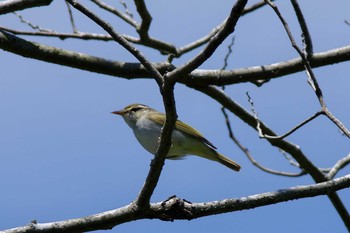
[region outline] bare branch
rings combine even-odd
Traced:
[[[17,16],[20,20],[23,23],[27,25],[32,28],[32,29],[37,30],[41,32],[51,32],[51,30],[47,29],[45,29],[39,26],[40,25],[35,25],[29,21],[25,19],[24,18],[22,15],[16,12],[13,12],[13,14]]]
[[[203,37],[184,46],[179,48],[176,56],[178,57],[185,53],[201,46],[206,43],[222,28],[225,23],[227,19],[226,19],[217,26],[211,30],[208,34]],[[264,0],[260,2],[248,7],[244,8],[243,13],[242,11],[242,16],[246,14],[250,13],[266,5],[265,1]]]
[[[320,88],[316,78],[312,70],[308,59],[296,43],[294,38],[291,32],[288,24],[284,18],[281,14],[277,6],[270,1],[271,0],[266,0],[266,1],[271,7],[273,9],[280,20],[288,36],[292,46],[297,52],[301,58],[303,62],[305,69],[306,72],[309,78],[308,81],[314,90],[317,97],[322,107],[325,107],[325,104],[321,88]]]
[[[279,190],[274,192],[264,193],[236,199],[228,199],[216,202],[207,203],[203,203],[193,204],[185,203],[185,207],[187,206],[192,208],[191,215],[193,219],[193,216],[201,216],[199,217],[215,214],[225,213],[235,211],[239,211],[248,208],[255,208],[259,206],[263,206],[273,204],[275,204],[290,198],[294,199],[295,198],[297,199],[301,197],[301,195],[306,195],[309,197],[315,196],[321,186],[324,191],[325,196],[329,192],[337,191],[336,189],[332,189],[326,190],[334,184],[338,184],[339,181],[345,189],[350,186],[350,175],[347,175],[342,178],[316,184],[312,185],[298,186],[290,188]],[[217,202],[222,208],[218,208],[216,205]],[[244,203],[243,207],[240,205]],[[188,207],[186,210],[190,210]]]
[[[243,12],[243,15],[253,12],[258,9],[259,9],[264,6],[268,4],[263,0],[260,2],[256,3],[251,6],[245,8]]]
[[[317,183],[324,182],[328,180],[324,173],[315,166],[301,150],[299,146],[295,145],[288,141],[284,139],[278,140],[267,139],[270,144],[279,148],[293,156],[294,159],[300,164],[301,168],[308,172],[311,176]],[[227,109],[233,113],[250,126],[256,130],[256,121],[255,117],[235,102],[228,96],[223,92],[215,87],[211,86],[207,87],[189,86],[200,91],[206,94],[217,101]],[[350,217],[348,212],[343,203],[339,197],[336,193],[330,192],[328,196],[337,211],[343,220],[346,227],[350,227]],[[268,134],[273,136],[277,136],[269,127],[260,121],[261,129]]]
[[[185,75],[187,75],[206,61],[215,51],[222,42],[233,32],[238,21],[247,2],[247,0],[238,0],[232,9],[228,18],[223,26],[216,35],[212,37],[209,44],[196,56],[191,60],[173,71],[167,73],[167,78],[173,79],[173,77],[177,77],[181,78]]]
[[[302,34],[304,39],[306,54],[306,56],[312,56],[313,52],[313,45],[310,33],[309,32],[307,25],[301,10],[297,1],[298,0],[291,0],[294,10],[298,19],[299,24],[302,31]]]
[[[233,133],[233,132],[228,115],[224,107],[221,108],[221,109],[225,118],[226,125],[229,133],[229,136],[234,143],[240,148],[252,164],[258,168],[263,171],[271,174],[276,175],[291,177],[298,177],[306,174],[305,170],[298,173],[292,173],[274,170],[263,166],[255,160],[247,148],[241,144],[241,143]]]
[[[215,85],[220,86],[248,82],[263,83],[272,79],[299,72],[305,69],[301,58],[296,58],[290,60],[268,65],[240,68],[233,70],[196,70],[191,73],[190,77],[185,80],[192,83],[191,84],[199,86]],[[343,46],[345,47],[338,48],[324,52],[316,53],[310,59],[310,65],[315,68],[350,60],[350,46]]]
[[[129,16],[129,17],[133,19],[133,15],[129,9],[127,4],[126,4],[124,0],[119,0],[119,1],[124,8],[125,12],[125,14]]]
[[[238,104],[222,91],[217,88],[212,86],[206,87],[195,87],[194,88],[206,94],[217,101],[219,103],[250,126],[254,129],[257,130],[256,126],[257,124],[255,117],[245,109]],[[307,158],[298,145],[293,144],[285,139],[281,140],[275,140],[267,139],[270,144],[285,151],[291,155],[297,160],[301,167],[307,171],[317,182],[321,182],[326,181],[323,173]],[[261,129],[269,135],[276,136],[276,134],[267,125],[260,121]]]
[[[174,54],[178,54],[176,47],[171,44],[163,42],[159,40],[150,37],[148,32],[152,21],[152,17],[149,12],[144,1],[142,0],[134,0],[138,12],[142,20],[141,24],[137,26],[137,32],[139,33],[142,43],[147,46],[160,49],[163,54],[167,54],[171,53]]]
[[[297,199],[313,197],[321,195],[326,195],[330,192],[333,192],[350,187],[350,174],[339,178],[318,184],[299,186],[289,188],[245,197],[229,199],[218,201],[202,203],[191,203],[175,197],[170,198],[162,202],[151,204],[149,209],[145,210],[135,210],[132,204],[120,208],[81,218],[48,223],[41,223],[33,222],[26,226],[5,230],[1,232],[8,233],[23,233],[68,232],[84,232],[103,229],[110,229],[120,224],[140,219],[158,219],[168,221],[172,221],[178,219],[184,219],[188,220],[212,215],[244,210],[275,204]]]
[[[337,162],[331,169],[328,173],[327,176],[329,179],[333,179],[338,172],[343,168],[349,164],[350,164],[350,152],[349,154],[338,161]]]
[[[316,118],[324,112],[320,111],[310,117],[306,119],[305,120],[294,127],[289,131],[282,135],[278,136],[271,136],[264,134],[260,135],[261,138],[267,138],[271,139],[278,140],[282,139],[288,136],[300,128]]]
[[[0,4],[0,14],[4,14],[11,13],[17,11],[24,10],[24,9],[36,7],[50,5],[52,1],[53,0],[32,0],[30,1],[26,0],[8,0],[4,1],[1,1]]]
[[[109,33],[113,38],[132,54],[142,63],[157,82],[161,92],[166,112],[166,119],[162,131],[159,145],[156,152],[155,157],[151,164],[151,167],[143,187],[135,203],[138,210],[139,209],[148,208],[150,199],[157,184],[164,164],[165,157],[169,150],[171,145],[171,135],[177,118],[174,95],[173,91],[175,83],[166,81],[153,64],[148,61],[140,52],[117,33],[114,30],[109,24],[104,21],[80,4],[72,0],[66,0],[77,9],[87,16]]]
[[[152,78],[150,74],[138,63],[131,63],[111,61],[101,57],[97,57],[44,45],[34,42],[22,39],[13,35],[7,33],[1,30],[12,31],[0,27],[0,47],[1,49],[23,56],[35,59],[98,73],[125,78]],[[286,75],[295,73],[304,70],[301,58],[291,60],[270,65],[266,65],[251,67],[241,68],[233,70],[196,70],[191,73],[189,77],[180,81],[186,85],[197,86],[217,85],[219,86],[245,82],[253,82],[275,78],[283,77]],[[320,67],[336,63],[350,60],[350,46],[343,47],[319,53],[313,54],[311,65],[314,67]],[[161,63],[155,65],[161,73],[175,69],[171,64]],[[79,34],[61,34],[63,38],[67,35],[79,37]],[[90,39],[89,34],[81,34],[83,38]],[[101,41],[106,35],[96,34],[96,37],[101,37]],[[84,64],[87,60],[88,64]]]
[[[259,137],[262,138],[268,139],[279,140],[284,138],[288,136],[306,124],[319,116],[319,115],[324,114],[323,111],[320,111],[316,113],[312,116],[308,118],[296,126],[291,129],[291,130],[284,134],[279,136],[271,136],[264,133],[260,126],[260,121],[258,118],[258,114],[255,110],[254,105],[254,103],[251,98],[248,92],[246,92],[246,94],[248,98],[248,102],[249,102],[251,106],[251,110],[254,115],[255,120],[256,118],[257,126],[257,130],[259,134]]]
[[[93,2],[100,7],[105,10],[117,16],[122,19],[127,23],[136,28],[137,26],[137,22],[133,19],[127,15],[119,11],[115,8],[111,6],[100,0],[92,0],[92,2]]]
[[[144,1],[145,0],[135,0],[134,2],[136,6],[138,12],[142,20],[141,24],[138,26],[137,30],[140,35],[141,39],[150,37],[148,36],[148,32],[152,21],[152,17],[149,12]]]
[[[211,30],[208,34],[201,38],[184,46],[179,48],[177,54],[177,56],[181,56],[181,55],[190,51],[201,46],[206,43],[222,28],[226,21],[226,20]]]
[[[341,121],[336,118],[328,109],[325,102],[321,89],[310,65],[308,58],[301,50],[297,45],[292,34],[286,21],[281,14],[277,6],[270,1],[266,0],[266,1],[271,7],[273,9],[283,25],[288,36],[293,47],[298,53],[302,60],[305,68],[305,70],[308,76],[308,81],[314,90],[317,97],[324,113],[349,139],[350,137],[350,132]],[[350,231],[350,222],[348,226],[348,227]]]
[[[345,135],[349,138],[350,138],[350,133],[349,129],[347,129],[345,125],[331,113],[327,107],[326,106],[322,109],[324,114],[325,115],[326,115],[344,134]]]
[[[0,30],[2,30],[13,33],[13,34],[24,35],[36,36],[55,37],[62,39],[73,38],[77,39],[90,40],[113,41],[114,41],[113,37],[107,34],[86,33],[82,32],[74,33],[61,33],[46,29],[45,31],[38,31],[34,32],[26,31],[15,30],[10,28],[2,27],[0,25]],[[155,39],[151,39],[147,41],[143,41],[138,38],[123,34],[122,36],[126,40],[133,43],[142,45],[150,47],[158,50],[171,52],[176,51],[176,48],[172,45]]]
[[[96,15],[82,5],[76,1],[72,0],[67,0],[72,6],[84,14],[92,20],[112,36],[116,42],[117,42],[137,58],[148,71],[161,87],[163,81],[163,77],[162,76],[154,66],[154,65],[149,62],[141,53],[141,52],[132,45],[119,34],[115,31],[111,25],[101,19]]]
[[[79,32],[78,31],[76,27],[72,11],[70,5],[66,2],[65,2],[67,6],[68,11],[71,24],[73,31],[75,34]]]
[[[224,116],[227,129],[228,129],[229,137],[242,151],[250,161],[253,165],[265,172],[276,175],[286,176],[291,177],[296,177],[307,174],[304,170],[298,173],[290,173],[281,171],[273,170],[263,166],[256,161],[251,154],[248,149],[240,143],[240,142],[234,134],[231,125],[228,114],[227,114],[226,110],[222,105],[221,110]],[[224,58],[224,64],[222,68],[222,71],[226,69],[228,65],[228,59],[232,53],[232,48],[234,44],[235,38],[236,37],[232,37],[231,43],[228,45],[228,49],[227,53]],[[247,91],[248,101],[251,103],[251,107],[254,114],[256,118],[258,123],[257,114],[254,109],[254,105]],[[226,86],[222,86],[222,90],[224,91]]]
[[[233,49],[232,48],[235,42],[235,37],[233,36],[230,43],[227,47],[227,52],[224,58],[224,63],[222,68],[220,69],[222,70],[226,70],[228,66],[228,60],[232,54],[233,53]],[[222,86],[223,89],[225,89],[225,86]]]
[[[171,140],[173,129],[175,125],[177,119],[177,115],[176,111],[174,93],[174,87],[175,83],[169,82],[165,80],[164,84],[161,88],[162,97],[166,113],[166,117],[164,125],[162,131],[158,147],[156,152],[155,157],[152,161],[150,169],[145,182],[135,202],[136,206],[140,209],[144,209],[149,207],[151,197],[156,186],[158,182],[165,159],[165,157],[169,150],[171,146]]]
[[[120,61],[113,61],[98,57],[88,55],[71,51],[43,45],[38,43],[27,41],[7,33],[0,31],[0,47],[5,50],[25,57],[29,57],[47,62],[58,64],[89,71],[115,76],[130,78],[138,78],[151,77],[148,71],[139,63],[129,63]],[[166,63],[160,63],[156,64],[153,64],[159,72],[164,73],[172,67]]]

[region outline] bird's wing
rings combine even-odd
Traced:
[[[185,123],[179,120],[177,120],[175,126],[176,129],[185,133],[190,136],[197,138],[201,140],[210,147],[214,149],[218,149],[209,141],[198,131],[192,127]],[[161,125],[164,125],[165,116],[162,114],[152,114],[150,117],[153,121]]]

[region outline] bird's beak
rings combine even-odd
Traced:
[[[118,115],[122,115],[125,113],[122,111],[114,111],[110,113]]]

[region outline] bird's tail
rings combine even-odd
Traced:
[[[222,164],[231,169],[238,172],[240,170],[241,166],[237,163],[221,154],[217,153],[217,159],[218,159],[217,161]]]

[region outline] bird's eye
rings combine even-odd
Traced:
[[[138,111],[142,108],[140,107],[134,107],[129,111],[136,112]]]

